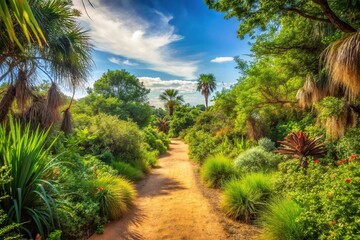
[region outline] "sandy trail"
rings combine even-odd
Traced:
[[[146,179],[137,184],[138,195],[133,209],[125,215],[123,219],[110,223],[105,226],[104,234],[91,236],[90,240],[114,240],[118,239],[149,240],[173,239],[190,240],[216,240],[227,239],[226,234],[221,225],[217,216],[213,211],[208,201],[202,194],[196,182],[193,165],[189,159],[187,153],[188,152],[187,145],[178,140],[172,140],[168,153],[163,156],[159,159],[159,168],[153,169],[151,173]]]

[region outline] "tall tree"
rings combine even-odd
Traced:
[[[150,90],[145,88],[145,86],[141,83],[137,77],[131,74],[125,70],[108,70],[108,72],[104,73],[100,79],[94,83],[94,93],[103,95],[105,97],[115,97],[125,102],[145,102],[148,100],[147,96]]]
[[[169,109],[169,115],[172,116],[174,111],[174,107],[179,104],[183,102],[184,102],[183,96],[179,94],[178,90],[172,89],[166,89],[159,97],[159,99],[165,102],[165,107]]]
[[[216,80],[213,74],[200,74],[200,76],[197,83],[197,91],[199,91],[205,98],[205,104],[207,110],[208,108],[208,98],[211,92],[213,92],[216,88]]]

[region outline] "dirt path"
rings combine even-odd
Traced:
[[[223,229],[217,216],[213,211],[208,201],[202,194],[196,182],[193,164],[189,161],[187,153],[188,152],[187,145],[178,140],[172,140],[170,147],[169,152],[160,158],[159,163],[159,168],[154,169],[148,177],[137,185],[138,195],[135,206],[123,219],[106,225],[104,234],[91,236],[90,240],[105,240],[128,239],[138,240],[142,239],[147,240],[175,239],[180,240],[216,240],[227,239],[226,234]]]

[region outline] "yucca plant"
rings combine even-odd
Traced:
[[[10,173],[11,181],[4,184],[0,190],[0,195],[8,194],[11,197],[6,199],[0,204],[7,210],[8,217],[14,222],[21,223],[20,230],[32,237],[39,233],[42,237],[53,227],[53,210],[55,205],[52,194],[57,192],[56,187],[50,182],[53,167],[60,163],[55,159],[49,159],[49,149],[55,141],[46,148],[45,143],[48,133],[38,129],[34,131],[31,130],[29,125],[22,127],[19,121],[16,121],[10,118],[7,126],[3,125],[0,126],[0,165],[4,165],[10,169]]]
[[[283,141],[278,141],[282,146],[274,151],[275,152],[291,156],[299,159],[301,167],[307,168],[308,164],[308,157],[320,157],[325,154],[324,143],[319,143],[322,138],[322,136],[313,139],[309,139],[309,134],[305,134],[304,132],[300,131],[296,133],[292,132],[286,137],[285,137]]]

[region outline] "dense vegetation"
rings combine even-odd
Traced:
[[[205,97],[205,105],[193,106],[185,103],[180,91],[168,88],[159,96],[167,111],[149,106],[147,96],[149,92],[137,78],[125,70],[106,72],[88,91],[88,95],[76,101],[62,94],[59,86],[74,90],[84,82],[92,66],[91,53],[92,48],[88,34],[77,23],[78,11],[72,9],[70,1],[5,1],[0,6],[0,63],[1,98],[0,109],[0,239],[35,238],[39,236],[44,239],[84,239],[95,232],[101,233],[106,222],[121,218],[131,205],[136,193],[132,183],[143,178],[157,163],[157,156],[166,152],[169,145],[168,137],[182,137],[189,145],[189,156],[201,166],[201,178],[206,187],[221,188],[222,196],[219,204],[228,217],[263,227],[264,239],[358,239],[360,235],[359,211],[360,183],[360,155],[358,116],[360,112],[359,96],[360,92],[360,1],[335,0],[291,1],[204,0],[210,8],[225,13],[226,18],[234,17],[240,20],[238,35],[241,39],[247,35],[251,36],[253,59],[247,62],[235,56],[239,76],[238,82],[229,90],[223,89],[215,93],[212,106],[208,105],[210,95],[216,88],[216,78],[211,74],[200,74],[196,89]],[[38,86],[38,72],[45,72],[51,81]]]
[[[204,183],[210,187],[222,187],[222,199],[220,204],[225,214],[232,218],[263,227],[263,239],[356,239],[360,237],[359,212],[358,200],[360,183],[359,173],[360,169],[358,140],[359,125],[357,125],[359,110],[358,88],[359,84],[359,56],[360,2],[323,0],[315,1],[251,1],[205,0],[209,7],[225,13],[226,18],[237,17],[240,21],[238,36],[242,38],[249,34],[253,39],[252,50],[254,57],[251,62],[246,62],[238,57],[234,58],[240,73],[239,81],[229,90],[223,90],[217,93],[209,110],[200,114],[193,126],[186,131],[185,140],[189,143],[191,157],[202,165],[201,170]],[[220,159],[218,153],[226,154]]]

